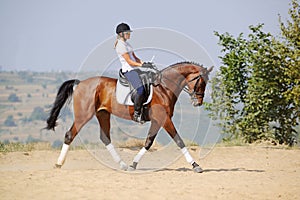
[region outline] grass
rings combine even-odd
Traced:
[[[226,140],[222,140],[222,142],[218,143],[217,146],[221,147],[225,147],[240,146],[249,146],[249,145],[247,142],[246,144],[244,140],[240,138],[235,138],[237,139]]]
[[[50,143],[43,142],[35,143],[22,143],[18,142],[14,143],[4,143],[0,142],[0,152],[4,153],[11,152],[29,151],[38,150],[51,150],[52,148],[50,144]]]
[[[117,147],[122,148],[135,149],[133,150],[142,149],[140,148],[144,147],[145,140],[133,139],[129,139],[131,140],[127,140],[123,142],[118,142],[116,145]]]
[[[139,150],[144,147],[145,141],[144,139],[140,140],[141,139],[131,139],[123,142],[119,142],[115,145],[120,148],[125,148],[133,150]],[[189,140],[184,140],[186,147],[195,147],[199,146],[196,142]],[[152,146],[151,145],[150,151],[155,151],[163,146],[155,141],[154,142]],[[175,142],[174,145],[176,145]]]
[[[300,149],[300,148],[299,144],[291,147],[291,146],[283,144],[275,144],[271,141],[262,140],[254,142],[255,143],[246,143],[243,139],[239,138],[235,139],[227,140],[224,140],[216,145],[216,147],[253,147],[273,148],[278,149],[285,149],[296,150]]]
[[[144,147],[145,142],[144,138],[143,140],[135,139],[129,139],[131,140],[127,140],[123,142],[119,142],[115,145],[119,148],[125,148],[133,150],[139,150]],[[151,146],[150,151],[152,150],[156,150],[162,146],[160,145],[154,141],[153,145]]]
[[[55,148],[51,146],[51,143],[47,142],[40,142],[24,143],[16,142],[6,143],[0,142],[0,153],[19,152],[23,152],[38,151],[47,150],[51,151],[56,150],[60,150],[60,146],[59,148]],[[224,141],[220,143],[217,144],[216,147],[223,147],[250,146],[261,147],[272,148],[296,150],[300,150],[299,146],[290,147],[286,145],[274,145],[268,142],[264,142],[249,144],[244,142],[240,140],[233,140],[229,141]],[[144,148],[144,140],[133,139],[118,143],[117,142],[116,147],[121,148],[125,148],[133,150],[140,150],[143,146]],[[83,150],[87,148],[83,145],[71,145],[69,150]],[[153,146],[150,149],[150,151],[155,151],[163,146],[159,144],[154,142]],[[187,147],[194,147],[199,146],[199,145],[193,142],[185,141]]]
[[[60,150],[60,146],[59,148],[52,147],[50,142],[36,142],[28,143],[14,142],[6,143],[0,142],[0,153],[19,152],[41,151],[44,150]],[[87,149],[82,145],[71,145],[70,148],[70,150],[80,150]]]
[[[190,147],[199,146],[195,141],[187,140],[189,139],[184,139],[184,144],[185,142],[186,147]]]

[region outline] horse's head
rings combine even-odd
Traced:
[[[211,71],[212,71],[213,67],[213,66],[209,68],[202,68],[196,72],[195,73],[191,73],[187,78],[187,88],[185,88],[185,91],[190,95],[193,106],[201,106],[203,103],[203,99],[205,94],[205,90],[207,83],[208,79],[209,80],[208,76]]]

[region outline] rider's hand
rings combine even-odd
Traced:
[[[143,62],[142,67],[148,68],[152,68],[153,67],[153,63],[149,62]]]

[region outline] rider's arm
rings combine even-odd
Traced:
[[[133,56],[137,62],[143,64],[143,62],[136,56],[134,52],[132,52]]]
[[[129,53],[124,53],[122,56],[130,66],[135,67],[142,66],[142,63],[136,62],[131,59],[129,55]]]

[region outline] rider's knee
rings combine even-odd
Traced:
[[[140,95],[144,95],[145,91],[144,86],[141,86],[137,88],[137,94]]]

